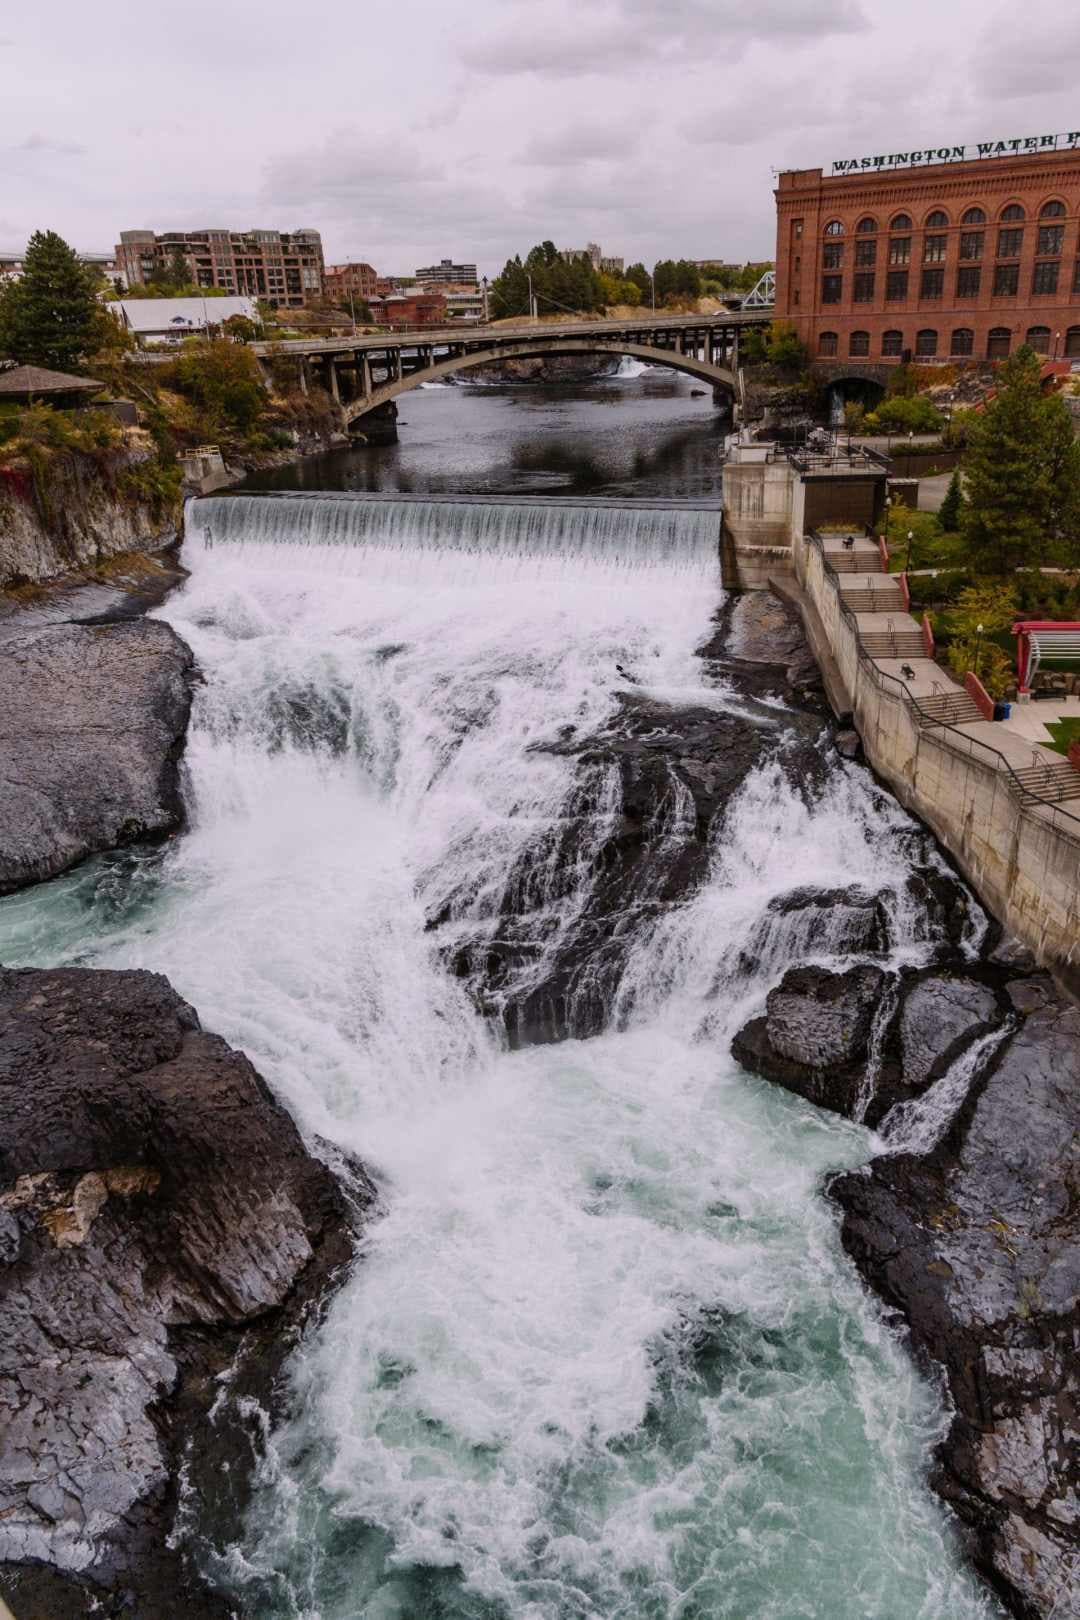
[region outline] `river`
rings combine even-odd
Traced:
[[[195,506],[185,556],[191,579],[159,610],[193,646],[202,672],[188,752],[191,830],[164,850],[103,860],[0,904],[0,960],[152,967],[167,973],[209,1026],[246,1050],[306,1131],[364,1160],[383,1204],[325,1324],[293,1359],[291,1418],[272,1436],[245,1536],[212,1554],[216,1576],[257,1620],[988,1620],[1001,1612],[971,1574],[925,1474],[946,1413],[843,1255],[821,1179],[880,1150],[875,1137],[739,1071],[729,1041],[803,945],[772,904],[798,886],[860,887],[884,900],[893,962],[924,960],[934,941],[904,887],[913,859],[934,860],[928,841],[861,769],[830,759],[817,782],[794,785],[781,760],[796,718],[709,677],[696,652],[720,603],[713,516],[636,516],[632,545],[614,511],[426,507],[381,501],[361,519],[341,499],[255,502],[227,495]],[[514,922],[514,877],[527,863],[534,953],[520,956],[502,997],[526,996],[583,916],[599,850],[623,814],[617,772],[549,751],[552,739],[601,731],[628,692],[660,705],[750,714],[765,749],[716,821],[704,878],[681,905],[636,910],[601,1034],[514,1050],[446,961],[462,938],[496,941]],[[567,390],[431,390],[404,400],[400,445],[304,464],[293,484],[382,490],[687,496],[716,490],[716,417],[681,381],[646,375]],[[686,810],[674,796],[669,835]]]

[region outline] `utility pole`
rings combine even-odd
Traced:
[[[532,318],[536,315],[535,300],[533,290],[533,284],[531,272],[528,272],[529,303],[529,317]]]
[[[352,322],[352,334],[355,338],[357,334],[354,300],[354,293],[351,283],[349,292],[350,300],[350,307]]]

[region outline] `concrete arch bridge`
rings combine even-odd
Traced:
[[[627,356],[687,373],[712,387],[714,394],[734,398],[738,389],[738,339],[741,328],[768,323],[772,312],[753,310],[710,315],[654,317],[630,324],[605,320],[446,330],[320,340],[302,340],[250,346],[267,371],[276,357],[297,359],[302,389],[317,381],[338,401],[350,426],[424,382],[437,381],[471,368],[516,359],[577,355]]]

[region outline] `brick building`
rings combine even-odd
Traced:
[[[374,321],[395,330],[425,326],[437,327],[445,324],[447,319],[447,299],[442,293],[424,290],[411,293],[397,293],[369,300]]]
[[[185,261],[191,285],[222,287],[227,293],[261,299],[277,307],[301,307],[323,301],[324,260],[320,232],[304,228],[289,233],[267,230],[240,232],[211,229],[190,232],[168,232],[159,234],[146,230],[123,231],[115,252],[119,268],[128,286],[146,284],[156,272],[167,275],[178,253]]]
[[[349,262],[341,265],[327,266],[324,273],[324,287],[326,296],[331,302],[347,308],[351,296],[355,302],[369,302],[379,294],[379,276],[372,266],[365,262]]]
[[[776,318],[793,322],[813,357],[823,360],[919,361],[1002,358],[1025,342],[1050,358],[1080,355],[1080,133],[1053,139],[1066,144],[1046,150],[1048,140],[994,144],[1035,148],[984,156],[950,161],[921,164],[926,154],[899,154],[826,177],[820,168],[782,172],[777,188]],[[876,167],[909,158],[920,166]]]

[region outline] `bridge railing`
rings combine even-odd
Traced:
[[[913,715],[921,728],[933,729],[939,742],[951,752],[980,762],[1001,773],[1006,789],[1020,804],[1021,813],[1026,813],[1034,800],[1054,828],[1080,845],[1080,817],[1020,780],[1012,764],[1001,751],[938,717],[926,708],[904,680],[882,670],[863,646],[857,615],[844,600],[839,575],[828,559],[820,533],[812,529],[807,532],[807,539],[820,555],[824,575],[836,598],[839,612],[854,639],[860,670],[875,687],[902,702]]]

